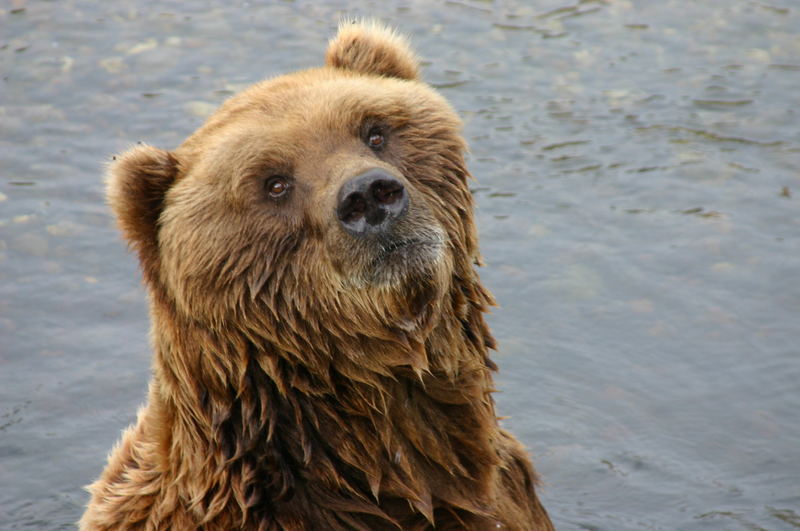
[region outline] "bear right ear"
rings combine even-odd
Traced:
[[[346,21],[339,25],[339,32],[329,43],[325,58],[326,65],[362,73],[411,80],[419,79],[419,69],[418,60],[405,38],[392,29],[375,21]]]
[[[124,236],[132,247],[137,250],[146,278],[157,273],[158,253],[158,221],[162,211],[165,194],[175,181],[179,171],[179,160],[170,152],[146,145],[139,145],[116,157],[109,167],[107,183],[107,199],[117,218],[118,224]]]

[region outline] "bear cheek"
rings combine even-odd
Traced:
[[[285,216],[270,215],[262,211],[263,205],[254,205],[252,209],[236,212],[229,208],[223,212],[209,206],[182,213],[167,212],[163,219],[160,243],[162,254],[161,277],[165,286],[179,310],[198,319],[223,320],[239,312],[258,312],[266,300],[270,305],[291,303],[296,288],[315,284],[321,297],[325,287],[319,282],[329,277],[329,260],[312,227],[299,225],[301,220]],[[287,308],[275,308],[283,312]]]
[[[180,229],[170,230],[174,227],[168,225],[162,228],[160,240],[161,260],[160,276],[163,284],[171,299],[182,313],[189,315],[194,315],[202,311],[208,305],[202,296],[203,292],[200,288],[207,276],[204,270],[208,265],[200,262],[205,262],[209,249],[196,246],[197,242],[192,239],[175,237],[180,233]],[[206,284],[207,293],[215,291],[212,285]],[[192,260],[192,256],[198,257]]]
[[[229,273],[224,270],[231,265],[231,257],[236,254],[231,238],[224,237],[214,225],[214,221],[191,215],[168,208],[162,216],[159,237],[159,247],[161,255],[160,276],[164,288],[173,302],[182,313],[200,318],[206,314],[216,314],[225,307],[231,305],[228,301],[229,295],[226,279]]]

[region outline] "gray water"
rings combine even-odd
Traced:
[[[325,45],[343,14],[378,16],[410,34],[424,62],[424,78],[439,88],[465,118],[485,266],[481,275],[502,305],[489,318],[500,343],[497,403],[505,424],[529,446],[545,482],[542,498],[559,530],[698,529],[785,530],[800,529],[800,5],[794,0],[710,0],[610,1],[538,0],[195,2],[4,1],[0,2],[0,529],[60,529],[77,520],[88,497],[80,488],[99,475],[107,453],[144,398],[149,372],[148,317],[136,262],[120,240],[103,198],[102,168],[111,155],[138,141],[172,148],[202,122],[204,116],[233,92],[261,78],[321,63]]]

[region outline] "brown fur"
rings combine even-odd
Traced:
[[[497,424],[491,392],[494,366],[487,353],[495,344],[482,315],[493,302],[474,269],[479,257],[459,120],[438,93],[419,81],[417,62],[404,40],[375,24],[345,25],[329,46],[324,67],[263,81],[229,100],[173,153],[142,145],[124,154],[111,166],[108,197],[125,237],[138,253],[150,294],[155,366],[148,401],[113,452],[100,479],[90,487],[91,501],[80,523],[82,529],[462,529],[553,529],[533,490],[537,480],[523,447]],[[341,230],[334,213],[337,191],[345,180],[370,168],[380,168],[402,180],[409,196],[409,212],[397,226],[399,236],[420,241],[394,261],[391,252],[357,240]],[[292,178],[289,196],[276,201],[265,194],[264,181],[275,174]],[[377,125],[385,132],[386,148],[376,153],[362,142],[367,130]]]

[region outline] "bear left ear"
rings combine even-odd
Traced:
[[[158,223],[163,207],[165,194],[174,183],[179,173],[179,162],[173,153],[146,145],[139,145],[114,158],[108,170],[107,189],[107,199],[117,218],[118,224],[125,238],[138,253],[145,276],[150,280],[154,279],[151,275],[157,274],[158,255]]]
[[[338,33],[329,43],[326,55],[326,65],[362,73],[412,80],[419,79],[419,67],[418,60],[405,39],[392,29],[374,21],[345,22],[340,25]]]

